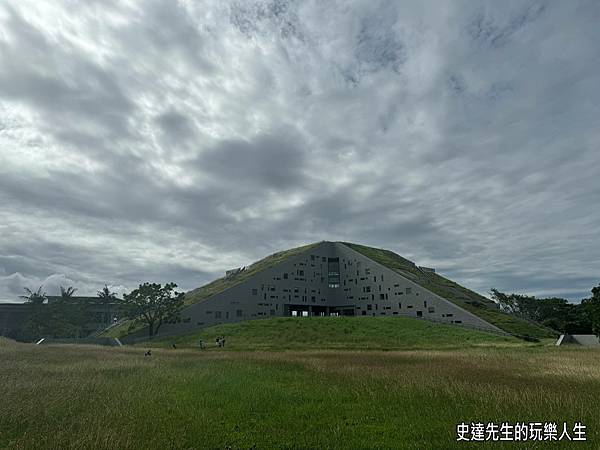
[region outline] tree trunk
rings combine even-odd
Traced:
[[[154,334],[154,322],[150,322],[149,325],[149,337],[152,338]]]

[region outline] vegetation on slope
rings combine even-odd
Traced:
[[[318,245],[318,243],[314,243],[298,247],[275,253],[254,263],[243,270],[235,274],[228,277],[223,277],[203,286],[186,293],[185,305],[188,305],[200,302],[212,296],[220,293],[245,281],[260,272],[270,268],[290,258],[306,251]]]
[[[39,346],[26,344],[0,348],[0,448],[29,449],[147,449],[151,448],[264,449],[350,449],[449,449],[480,448],[456,441],[456,425],[462,422],[525,423],[543,421],[572,425],[576,421],[586,424],[588,443],[567,441],[539,443],[540,449],[597,448],[600,426],[600,415],[591,405],[600,403],[600,361],[598,350],[554,347],[474,348],[441,351],[377,352],[288,351],[284,352],[232,352],[156,349],[146,358],[142,348],[112,348],[88,346]],[[478,443],[483,448],[538,448],[535,442]]]
[[[438,295],[469,311],[501,329],[514,335],[541,338],[555,337],[557,333],[534,322],[528,321],[501,311],[494,302],[436,273],[423,271],[412,262],[388,250],[380,249],[349,243],[343,244],[384,266],[394,271]]]
[[[413,349],[452,348],[481,345],[519,345],[522,341],[507,336],[451,325],[440,324],[408,317],[308,317],[298,318],[287,317],[281,318],[263,319],[217,325],[188,334],[142,344],[139,345],[156,345],[168,347],[174,344],[179,347],[198,347],[200,338],[208,348],[215,348],[216,337],[224,336],[226,340],[226,349],[235,350],[332,349]]]

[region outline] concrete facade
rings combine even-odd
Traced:
[[[377,316],[405,316],[501,332],[498,328],[386,267],[381,265],[339,242],[322,242],[316,246],[289,258],[222,292],[182,310],[180,323],[163,324],[159,332],[160,336],[178,335],[217,324],[272,317],[338,315]],[[141,331],[122,339],[126,342],[144,338],[147,332]]]

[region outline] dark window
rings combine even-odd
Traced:
[[[433,307],[429,307],[428,310],[429,313],[433,313],[435,312],[435,308]]]
[[[367,310],[372,310],[372,305],[370,304],[367,305]]]
[[[339,288],[340,284],[340,267],[339,258],[328,258],[328,286],[331,288]]]
[[[258,292],[258,289],[252,289],[252,295],[256,296]]]
[[[417,317],[421,317],[423,316],[423,312],[419,310],[415,313],[417,313]]]
[[[363,317],[364,316],[368,313],[367,312],[363,310],[362,313]]]
[[[222,312],[220,311],[215,311],[215,318],[221,318],[222,316]]]
[[[398,308],[401,309],[402,305],[399,301],[398,306]]]
[[[242,317],[243,311],[238,309],[237,311],[236,309],[236,316],[238,317]]]
[[[380,300],[384,300],[385,298],[385,294],[381,293],[380,296]]]
[[[365,286],[364,288],[364,292],[368,292],[367,293],[371,292],[371,287],[369,286]]]
[[[283,275],[283,279],[288,279],[288,273],[284,273]]]
[[[460,320],[455,320],[454,323],[456,324],[460,324],[463,322]]]
[[[275,315],[275,310],[271,309],[270,311],[270,315],[273,315],[271,316]]]
[[[427,301],[424,301],[424,306],[426,309],[427,305]]]

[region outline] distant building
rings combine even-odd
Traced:
[[[40,307],[47,308],[56,302],[62,300],[72,302],[74,306],[82,307],[84,321],[82,322],[83,337],[102,330],[114,323],[118,315],[118,306],[117,302],[103,302],[99,297],[93,297],[75,296],[64,299],[59,296],[47,296],[47,301]],[[0,303],[0,335],[11,337],[18,338],[22,331],[31,313],[31,304],[27,303]]]

